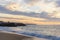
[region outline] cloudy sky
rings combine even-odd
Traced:
[[[27,12],[35,12],[36,13],[47,12],[50,17],[59,18],[60,18],[60,0],[0,0],[0,5],[4,5],[3,6],[13,2],[19,4],[19,8],[18,11]]]

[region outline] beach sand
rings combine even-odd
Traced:
[[[30,39],[31,40],[32,38],[20,35],[8,33],[0,32],[0,40],[25,40]]]
[[[2,32],[0,32],[0,40],[48,40],[46,39],[33,37],[29,37],[21,35],[14,34]]]

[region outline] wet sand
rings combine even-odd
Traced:
[[[0,32],[0,40],[29,40],[27,39],[32,40],[32,38],[20,35],[8,33]]]
[[[21,35],[14,34],[2,32],[0,32],[0,40],[48,40],[46,39],[33,37],[29,37]]]

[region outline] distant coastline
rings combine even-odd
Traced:
[[[27,24],[31,24],[42,25],[60,25],[60,22],[59,21],[55,22],[57,21],[45,21],[47,22],[39,20],[35,21],[37,20],[33,18],[33,19],[30,18],[29,20],[26,16],[24,19],[24,17],[20,19],[16,19],[12,18],[14,19],[10,18],[0,18],[0,22],[1,21],[9,22],[7,21],[11,22],[22,23]],[[25,20],[25,18],[26,18],[26,19]]]

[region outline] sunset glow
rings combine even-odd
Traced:
[[[33,23],[37,23],[37,24],[40,24],[41,23],[41,24],[45,24],[45,23],[48,24],[48,23],[55,24],[56,22],[55,23],[53,21],[55,21],[53,18],[55,18],[55,19],[57,18],[60,19],[60,6],[58,5],[59,0],[19,0],[17,1],[17,0],[14,1],[10,0],[8,1],[8,0],[6,0],[4,3],[2,3],[2,6],[8,10],[10,10],[10,11],[15,12],[16,10],[17,12],[23,12],[24,15],[25,15],[25,13],[28,13],[29,14],[33,13],[33,15],[38,16],[35,18],[35,17],[23,16],[23,15],[20,15],[20,14],[22,14],[22,13],[16,13],[16,14],[19,14],[19,15],[15,15],[11,13],[10,14],[7,14],[7,13],[6,14],[2,12],[2,13],[0,13],[0,17],[9,17],[9,18],[17,18],[20,19],[21,18],[21,19],[24,19],[25,22],[26,20],[33,21]],[[60,22],[57,22],[57,24],[60,24]],[[43,22],[38,22],[38,21],[43,21]],[[8,3],[5,3],[5,2],[8,2]],[[48,22],[45,22],[45,21],[48,21]],[[37,15],[34,15],[37,14]],[[3,4],[5,4],[3,5]],[[38,18],[38,17],[40,17]],[[45,17],[47,17],[45,18]],[[27,19],[25,20],[25,19]],[[35,14],[34,14],[35,13]],[[51,21],[50,21],[51,20]],[[53,20],[53,21],[52,20]],[[58,20],[57,20],[58,21]],[[36,21],[36,22],[35,22]]]

